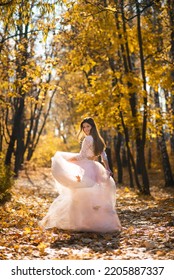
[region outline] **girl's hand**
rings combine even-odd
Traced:
[[[71,158],[67,160],[71,162],[77,161],[78,160],[74,157]]]
[[[109,169],[106,169],[109,173],[110,176],[113,176],[113,172]]]
[[[92,156],[90,157],[86,157],[90,160],[97,160],[98,157],[96,156]]]

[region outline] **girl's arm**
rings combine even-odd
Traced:
[[[87,157],[87,153],[90,148],[91,150],[91,148],[93,145],[93,140],[92,136],[86,136],[83,141],[82,144],[82,146],[80,152],[77,156],[73,157],[70,159],[68,160],[73,162],[74,161],[76,161],[81,160],[86,158],[90,159],[92,158]]]
[[[105,151],[104,150],[101,154],[101,159],[103,163],[105,168],[106,168],[106,170],[110,172],[110,175],[113,175],[112,171],[110,169],[108,161],[107,155]]]

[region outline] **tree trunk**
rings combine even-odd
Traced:
[[[170,138],[170,139],[171,153],[174,154],[174,133],[173,133]]]
[[[126,153],[125,144],[123,143],[121,151],[122,151],[122,166],[123,168],[128,166],[128,161]]]
[[[130,188],[134,188],[134,183],[132,171],[131,162],[131,155],[130,150],[127,145],[127,151],[128,165],[128,169],[130,184]],[[137,185],[139,190],[141,189],[138,179],[138,176],[136,176],[137,180],[136,181],[138,182]]]
[[[3,126],[1,118],[0,120],[0,152],[2,152],[3,142]]]
[[[33,128],[32,140],[31,137],[30,137],[28,145],[27,157],[27,161],[31,160],[31,159],[36,148],[39,142],[39,140],[44,128],[48,117],[50,112],[53,99],[56,92],[56,89],[55,89],[50,97],[48,107],[43,119],[41,127],[39,129],[39,125],[42,111],[43,111],[43,106],[39,109],[39,113],[36,117],[35,115],[35,125],[32,126]],[[49,76],[48,82],[49,82],[51,77]],[[45,93],[45,98],[46,96],[47,90]]]
[[[19,130],[17,136],[17,142],[15,154],[15,162],[14,169],[15,175],[17,178],[19,170],[22,168],[22,165],[24,161],[24,127],[23,114],[22,114],[20,123],[19,124]],[[23,110],[24,108],[24,103],[23,105]]]
[[[166,187],[170,186],[174,186],[174,182],[172,173],[171,168],[171,167],[167,150],[166,144],[165,137],[162,125],[161,124],[161,128],[158,123],[159,123],[157,119],[157,128],[160,132],[160,136],[158,136],[158,146],[160,150],[162,159],[163,170],[164,174],[165,184]],[[161,119],[162,117],[159,100],[159,94],[157,91],[155,94],[155,104],[158,109],[159,107],[159,114],[161,115]]]
[[[168,12],[170,20],[170,31],[171,29],[170,41],[171,45],[170,50],[171,64],[174,65],[174,2],[173,0],[169,0],[167,1],[168,7]],[[173,128],[174,128],[174,95],[171,96],[172,100],[172,105],[171,103],[172,110],[173,124]],[[174,66],[171,71],[172,89],[173,93],[174,91]],[[173,153],[174,151],[174,129],[173,130],[173,132],[171,136],[171,149]]]
[[[148,151],[148,169],[151,169],[152,157],[152,150],[150,145],[149,144]]]
[[[145,109],[143,119],[142,130],[142,134],[138,126],[138,121],[135,121],[135,125],[134,130],[135,128],[136,142],[136,173],[140,174],[142,175],[143,187],[142,191],[145,195],[150,193],[148,175],[145,162],[144,150],[146,135],[146,110],[147,98],[144,98],[144,107]],[[133,71],[133,67],[131,62],[129,48],[128,44],[126,26],[125,22],[124,9],[124,1],[122,0],[121,3],[121,10],[123,26],[123,33],[125,41],[125,48],[122,44],[121,47],[123,57],[125,72],[128,73]],[[137,2],[137,22],[138,36],[140,52],[141,68],[144,86],[144,90],[146,91],[145,73],[144,66],[144,62],[142,44],[141,32],[140,15],[139,6]],[[131,108],[133,118],[136,120],[137,116],[137,107],[136,109],[137,103],[137,95],[136,93],[132,93],[130,98],[129,100]],[[131,83],[128,83],[128,87],[132,87]],[[119,29],[119,27],[117,22],[117,26]]]
[[[146,76],[144,63],[143,44],[141,30],[141,19],[139,6],[139,2],[136,0],[137,20],[137,29],[139,46],[140,54],[141,67],[141,71],[143,82],[143,88],[145,93],[144,100],[144,109],[143,116],[142,133],[142,137],[140,141],[139,153],[141,168],[142,175],[143,189],[143,193],[149,195],[150,193],[150,191],[149,180],[146,166],[145,153],[146,132],[147,128],[147,97],[146,80]]]
[[[136,169],[136,167],[130,148],[129,144],[130,140],[129,142],[129,137],[128,130],[124,122],[124,120],[122,112],[120,110],[120,116],[124,132],[125,136],[126,145],[128,158],[128,166],[130,178],[130,187],[134,187],[132,172],[132,170],[130,164],[131,162],[134,172],[135,181],[137,186],[137,187],[141,193],[143,190],[141,185],[140,185]]]
[[[172,0],[168,0],[168,12],[170,20],[170,26],[171,34],[171,38],[170,42],[171,42],[170,54],[172,62],[173,65],[174,61],[174,1]],[[174,68],[171,72],[172,81],[174,81]]]
[[[161,133],[162,133],[160,137],[158,137],[158,142],[161,153],[162,158],[162,162],[164,174],[165,182],[165,187],[167,187],[174,186],[174,181],[171,169],[171,164],[170,166],[169,158],[167,150],[165,138],[163,130]]]
[[[122,139],[122,135],[119,131],[118,134],[118,135],[114,137],[114,145],[116,160],[117,165],[117,169],[118,175],[117,173],[118,183],[123,183],[123,173],[122,162],[120,152],[121,154],[121,147]]]
[[[20,134],[20,132],[21,120],[23,116],[24,106],[24,100],[21,96],[21,98],[18,98],[17,101],[16,111],[15,113],[13,126],[9,144],[7,150],[5,160],[5,164],[9,166],[11,165],[12,155],[14,151],[15,147],[15,143],[17,139]],[[18,152],[19,154],[19,151]]]

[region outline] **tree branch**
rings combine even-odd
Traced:
[[[4,6],[9,5],[13,3],[13,0],[11,0],[9,1],[4,3],[0,2],[0,6]]]

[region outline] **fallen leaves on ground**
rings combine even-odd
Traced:
[[[1,207],[0,216],[0,259],[7,260],[11,259],[15,260],[52,259],[71,259],[83,260],[98,259],[121,259],[128,260],[132,259],[136,260],[141,259],[173,259],[174,255],[174,189],[167,189],[161,188],[158,180],[154,181],[154,185],[151,189],[151,196],[145,196],[139,195],[134,191],[125,186],[117,186],[117,210],[123,227],[121,233],[102,234],[96,233],[88,233],[63,231],[56,229],[42,231],[38,225],[38,221],[46,214],[49,206],[57,196],[57,192],[54,186],[54,182],[49,169],[39,169],[36,171],[31,171],[23,170],[18,178],[12,191],[13,193],[11,200]]]

